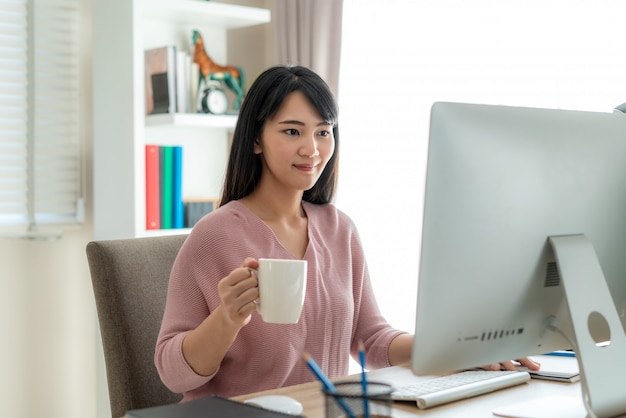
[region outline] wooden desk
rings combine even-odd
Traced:
[[[414,403],[394,402],[393,411],[393,418],[403,418],[420,416],[424,415],[435,418],[480,417],[495,417],[492,413],[493,409],[505,405],[513,404],[550,395],[581,397],[581,388],[579,383],[563,383],[537,380],[533,379],[528,383],[461,401],[455,402],[426,410],[419,410]],[[320,385],[317,381],[288,387],[234,397],[233,399],[241,401],[257,396],[271,394],[280,394],[290,396],[302,403],[304,410],[303,414],[308,418],[324,418],[324,400]],[[414,376],[409,368],[397,366],[368,372],[369,380],[385,382],[397,386],[409,384],[417,379],[427,379]],[[359,376],[353,376],[335,380],[335,381],[358,380]]]

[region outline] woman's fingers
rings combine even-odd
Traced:
[[[530,358],[526,357],[518,360],[516,360],[520,365],[529,369],[530,370],[537,371],[540,369],[541,363],[537,362]]]
[[[258,297],[258,282],[252,269],[247,267],[242,267],[234,270],[218,284],[218,290],[221,302],[226,312],[231,320],[238,322],[246,321],[255,308],[254,302]]]
[[[499,363],[495,363],[481,367],[486,370],[490,370],[494,371],[503,370],[517,371],[517,366],[522,366],[530,370],[536,371],[540,369],[540,364],[532,359],[527,357],[523,358],[512,361],[507,361]]]

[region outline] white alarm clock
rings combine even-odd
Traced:
[[[211,84],[204,90],[203,95],[201,102],[202,111],[205,113],[218,114],[224,114],[228,109],[228,100],[224,90],[215,84]]]

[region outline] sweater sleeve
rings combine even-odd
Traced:
[[[198,255],[200,237],[192,232],[183,245],[176,259],[171,272],[167,300],[163,318],[155,352],[155,365],[164,384],[173,392],[181,393],[202,385],[212,377],[198,375],[188,364],[183,356],[182,343],[187,333],[197,327],[209,314],[208,306],[201,297],[202,293],[193,275],[193,264]]]

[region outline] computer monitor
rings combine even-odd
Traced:
[[[626,413],[626,398],[623,394],[623,379],[626,375],[626,116],[619,114],[456,103],[437,103],[432,106],[427,168],[412,369],[418,375],[439,374],[574,347],[580,365],[583,396],[599,417]]]

